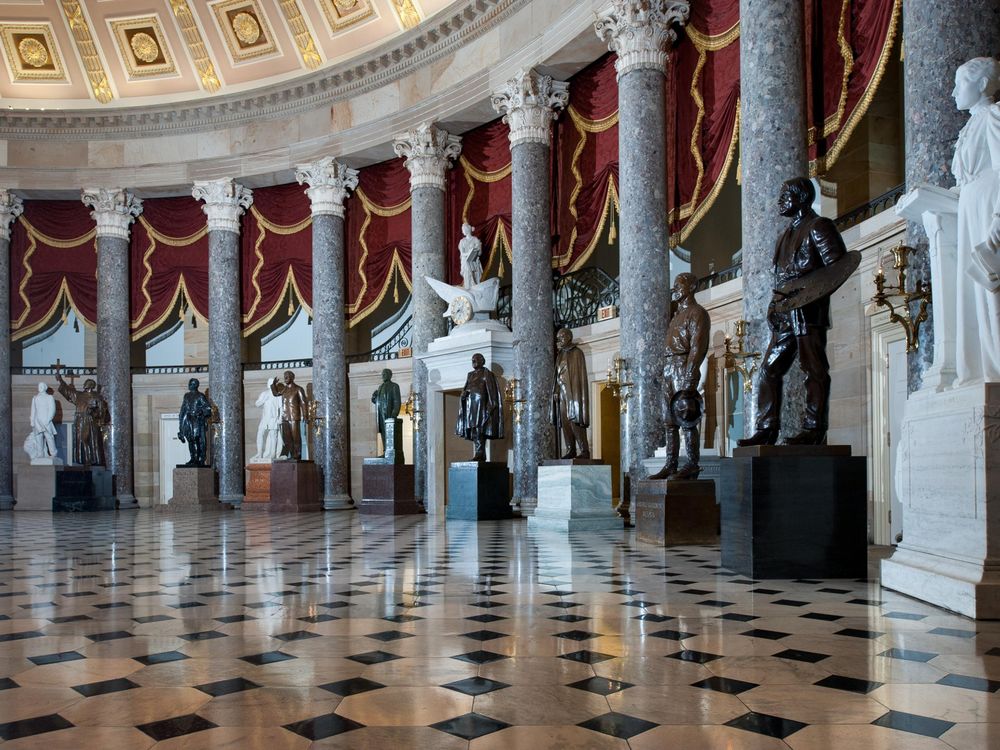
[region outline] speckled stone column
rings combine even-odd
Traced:
[[[533,515],[538,504],[537,473],[540,461],[553,457],[554,437],[550,422],[554,375],[553,304],[551,258],[550,194],[551,124],[568,102],[568,85],[531,70],[521,70],[491,97],[493,106],[508,125],[512,162],[512,327],[514,342],[514,375],[520,379],[524,403],[520,423],[514,426],[514,505],[519,507],[522,515]]]
[[[668,51],[677,38],[676,28],[688,19],[688,2],[617,0],[596,22],[597,33],[618,55],[616,66],[619,88],[620,259],[620,349],[632,384],[621,424],[621,469],[629,491],[623,493],[619,514],[628,519],[639,480],[648,476],[642,462],[651,456],[662,441],[662,372],[665,355],[664,337],[669,320],[670,281],[666,189],[666,159],[665,78],[669,62]]]
[[[358,185],[358,172],[328,157],[311,164],[299,165],[295,176],[300,184],[308,183],[307,194],[311,200],[312,226],[313,390],[322,422],[315,444],[317,462],[321,465],[323,474],[323,505],[326,510],[350,509],[354,507],[350,492],[349,436],[348,430],[349,392],[347,380],[344,265],[345,261],[344,226],[344,200]]]
[[[1000,50],[1000,0],[903,0],[903,47],[906,52],[904,70],[905,171],[908,189],[924,183],[947,188],[956,184],[951,168],[957,134],[968,120],[968,113],[957,109],[951,96],[956,68],[974,57],[996,55]],[[909,355],[909,386],[911,391],[920,387],[923,375],[933,361],[933,319],[929,318],[920,328],[918,350]],[[922,251],[913,256],[911,279],[931,280],[927,238],[922,224],[910,222],[907,228],[908,244]],[[933,304],[928,311],[933,317]]]
[[[193,197],[204,202],[203,210],[208,218],[209,258],[209,285],[212,290],[235,290],[231,293],[214,293],[209,296],[209,352],[210,396],[218,408],[221,426],[216,446],[215,464],[219,477],[219,502],[237,507],[243,503],[244,494],[243,375],[242,371],[240,297],[236,290],[240,290],[240,265],[239,218],[252,202],[252,191],[229,179],[195,182],[192,192]]]
[[[766,316],[774,285],[773,256],[776,240],[789,221],[778,214],[777,201],[782,183],[789,178],[808,175],[807,134],[805,112],[804,45],[803,5],[801,0],[741,0],[741,117],[743,318],[749,322],[748,350],[764,352],[770,337]],[[804,377],[796,364],[785,379],[781,434],[797,434],[800,430],[804,404]],[[757,387],[755,378],[753,397],[746,399],[745,430],[748,436],[755,430]]]
[[[11,224],[23,211],[23,204],[20,198],[6,189],[0,189],[0,413],[7,416],[0,420],[0,510],[10,510],[14,505],[12,464],[13,456],[12,425],[10,417],[12,410],[11,377],[10,372],[10,264],[9,257]]]
[[[108,405],[110,416],[110,433],[108,437],[108,464],[114,474],[119,507],[136,507],[133,476],[133,440],[131,374],[129,243],[129,227],[141,210],[141,201],[125,190],[100,188],[83,191],[82,202],[93,209],[90,215],[96,220],[97,274],[97,378]]]
[[[395,137],[394,146],[395,154],[406,158],[405,165],[410,174],[411,198],[412,256],[411,269],[413,308],[412,345],[414,354],[426,353],[428,344],[438,337],[446,335],[445,304],[423,278],[446,279],[445,225],[445,171],[460,152],[462,139],[428,123],[423,123],[415,129]],[[427,509],[434,504],[426,504],[428,440],[426,429],[422,428],[413,432],[413,453],[416,500]],[[428,396],[426,367],[422,361],[413,359],[412,387],[426,410]]]

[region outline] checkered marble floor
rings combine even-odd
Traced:
[[[0,745],[11,748],[130,750],[135,749],[468,748],[472,750],[570,748],[809,750],[816,748],[947,750],[1000,747],[1000,623],[974,623],[862,581],[752,581],[721,568],[717,547],[659,548],[637,543],[632,532],[535,534],[523,520],[471,524],[415,518],[364,520],[354,513],[283,515],[224,513],[165,516],[138,511],[117,514],[0,514]]]

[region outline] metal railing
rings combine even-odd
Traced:
[[[399,349],[410,347],[412,340],[412,315],[403,321],[393,336],[378,347],[366,352],[348,355],[347,360],[348,364],[364,362],[393,360],[399,358]]]
[[[843,231],[895,206],[898,201],[906,192],[905,182],[874,198],[867,203],[836,218],[834,222],[839,231]]]
[[[620,299],[619,281],[597,267],[589,267],[577,271],[559,276],[553,281],[553,299],[554,321],[557,328],[573,328],[595,323],[598,319],[598,311],[605,306],[618,306]],[[498,300],[497,319],[510,328],[512,315],[512,289],[509,285],[501,287]]]
[[[728,267],[712,273],[707,276],[699,278],[697,288],[699,291],[716,286],[742,276],[742,264],[738,263]]]

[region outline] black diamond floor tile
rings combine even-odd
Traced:
[[[73,724],[58,714],[52,714],[0,724],[0,740],[8,741],[73,727]]]
[[[361,677],[356,677],[340,681],[324,684],[317,687],[343,697],[367,692],[385,687],[383,684]]]
[[[937,684],[983,692],[994,693],[1000,691],[1000,681],[997,681],[978,677],[955,674],[948,674],[937,681]]]
[[[195,688],[212,696],[217,697],[259,688],[258,684],[241,677],[233,678],[195,686]]]
[[[218,725],[195,714],[187,715],[154,722],[138,726],[137,728],[158,742],[173,738],[187,735],[214,728]]]
[[[846,628],[835,632],[834,635],[838,635],[863,639],[874,640],[885,634],[883,632],[852,628]]]
[[[591,664],[599,663],[605,661],[616,658],[616,656],[588,650],[579,650],[577,651],[560,655],[561,658],[582,663]]]
[[[934,738],[939,737],[953,727],[955,723],[924,716],[895,711],[890,711],[871,723],[874,725]]]
[[[572,630],[554,634],[555,637],[579,642],[596,638],[601,637],[601,634],[582,630]]]
[[[737,695],[744,692],[760,686],[756,683],[748,682],[716,676],[692,683],[692,687],[701,688],[732,695]]]
[[[276,635],[273,637],[284,642],[289,642],[314,638],[321,637],[320,634],[309,631],[299,630]]]
[[[504,729],[511,725],[484,715],[472,712],[430,725],[432,728],[470,741]]]
[[[133,657],[133,659],[147,666],[175,661],[191,658],[186,655],[178,651],[169,651],[167,652],[162,652],[141,656]]]
[[[464,618],[464,619],[477,622],[484,623],[494,622],[508,619],[507,617],[486,613],[488,614],[475,615]]]
[[[818,686],[852,692],[862,694],[866,694],[882,686],[882,682],[871,681],[839,675],[831,675],[815,683]]]
[[[388,630],[370,634],[368,633],[366,637],[383,642],[390,642],[414,637],[414,634],[401,631]]]
[[[38,666],[56,663],[60,663],[84,659],[86,657],[75,651],[69,651],[36,656],[27,657],[29,661]]]
[[[480,665],[502,660],[509,658],[507,655],[502,654],[480,649],[451,657],[457,660]]]
[[[483,642],[505,637],[509,637],[509,634],[488,630],[481,630],[471,632],[463,633],[462,636],[468,638],[478,641]]]
[[[510,687],[507,683],[477,676],[446,684],[441,686],[466,695],[475,696],[481,695],[505,688]]]
[[[694,650],[688,650],[686,649],[667,655],[667,658],[679,659],[678,660],[703,664],[713,661],[723,657],[720,655]]]
[[[295,723],[284,725],[285,729],[315,742],[364,727],[364,725],[346,718],[335,713],[331,713]]]
[[[376,664],[403,658],[403,657],[379,650],[345,657],[347,658],[366,665]]]
[[[879,655],[884,657],[908,661],[923,662],[925,663],[938,656],[937,653],[924,652],[915,650],[893,648],[882,652]]]
[[[727,722],[726,726],[732,727],[779,739],[784,739],[807,726],[806,724],[781,717],[753,712],[749,712],[745,714]]]
[[[599,695],[605,696],[619,692],[633,686],[632,683],[625,682],[602,677],[591,677],[580,681],[569,684],[568,687],[572,687]]]
[[[129,690],[140,686],[125,678],[118,678],[109,680],[102,681],[74,686],[73,689],[85,697],[90,697]]]
[[[668,640],[679,641],[688,638],[695,637],[695,634],[687,632],[668,629],[653,632],[646,634],[649,636]]]
[[[614,712],[609,712],[577,724],[578,726],[624,740],[628,740],[635,736],[658,726],[658,724],[622,713]]]
[[[281,662],[298,658],[290,654],[285,653],[281,651],[273,651],[240,657],[241,660],[257,666]]]
[[[740,633],[740,635],[771,640],[779,640],[791,635],[791,634],[783,632],[764,629],[753,629]]]

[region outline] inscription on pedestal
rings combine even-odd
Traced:
[[[636,530],[639,541],[662,546],[675,545],[716,544],[719,538],[719,507],[716,502],[714,481],[710,480],[642,480],[638,483],[636,507]]]

